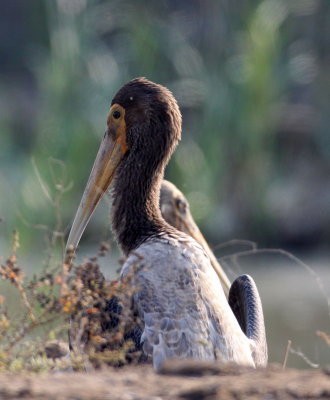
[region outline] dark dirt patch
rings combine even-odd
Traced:
[[[283,371],[280,367],[273,365],[264,370],[239,369],[232,366],[219,366],[219,364],[209,363],[189,362],[173,362],[166,367],[162,374],[156,374],[150,365],[129,366],[118,369],[108,368],[100,372],[86,373],[57,372],[45,375],[19,375],[7,373],[0,375],[0,399],[15,399],[19,398],[32,399],[58,400],[79,399],[83,400],[110,399],[130,400],[137,399],[155,400],[160,399],[220,399],[224,400],[257,399],[269,400],[282,399],[330,399],[330,370],[298,370],[290,369]]]

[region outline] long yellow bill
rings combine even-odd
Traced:
[[[231,284],[226,274],[218,262],[215,256],[201,232],[189,212],[188,214],[187,212],[186,219],[182,218],[178,213],[176,213],[177,217],[180,221],[184,228],[183,230],[192,237],[199,243],[200,243],[203,248],[207,254],[211,262],[213,268],[217,274],[219,278],[225,293],[226,297],[228,298],[230,288]]]
[[[96,207],[106,191],[109,187],[113,179],[116,169],[127,150],[126,137],[126,129],[124,117],[124,112],[123,108],[115,104],[110,109],[108,120],[108,129],[103,139],[98,152],[87,184],[73,222],[67,243],[66,250],[70,248],[74,250],[77,248],[81,237]]]

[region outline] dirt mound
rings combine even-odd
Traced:
[[[298,370],[290,369],[283,371],[280,367],[273,365],[264,370],[239,369],[233,366],[223,366],[213,363],[185,362],[172,362],[164,368],[161,374],[156,374],[150,365],[130,366],[118,369],[108,368],[102,371],[90,373],[58,372],[45,375],[24,375],[4,374],[0,376],[0,399],[13,399],[17,398],[54,400],[79,399],[83,400],[110,399],[126,400],[135,399],[220,399],[224,400],[253,399],[330,399],[330,369],[316,370]]]

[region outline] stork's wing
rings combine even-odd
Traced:
[[[133,292],[134,306],[144,325],[144,329],[141,339],[144,353],[152,358],[156,371],[160,368],[165,359],[174,357],[187,358],[191,357],[205,360],[220,359],[246,365],[254,365],[251,354],[250,340],[243,333],[226,299],[219,280],[203,250],[190,237],[185,244],[184,250],[175,240],[152,241],[146,242],[130,255],[123,267],[122,274],[122,279],[131,279],[131,285]]]
[[[247,275],[240,275],[233,283],[230,289],[228,301],[230,306],[238,321],[241,328],[248,338],[254,341],[255,346],[252,354],[256,367],[263,367],[267,366],[268,356],[265,327],[262,306],[258,290],[253,279]]]

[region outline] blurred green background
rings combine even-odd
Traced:
[[[0,25],[0,204],[0,256],[9,256],[12,229],[19,229],[21,244],[19,256],[23,268],[29,271],[42,267],[41,259],[51,240],[48,229],[68,231],[105,129],[107,112],[113,95],[126,81],[142,75],[170,88],[178,100],[183,116],[183,138],[166,171],[166,177],[177,185],[189,199],[193,215],[212,246],[234,239],[250,239],[262,247],[283,248],[303,257],[317,272],[325,288],[324,294],[308,271],[279,255],[254,256],[225,266],[231,280],[242,271],[253,274],[259,287],[264,303],[272,361],[282,361],[287,340],[292,339],[315,363],[329,361],[329,348],[314,335],[317,329],[329,330],[330,180],[330,2],[326,0],[161,0],[157,1],[39,0],[13,0],[1,2]],[[109,237],[108,203],[105,199],[91,221],[81,243],[82,254],[94,251],[102,238]],[[216,252],[219,257],[243,249],[247,246],[228,246]],[[60,262],[62,249],[59,245],[53,262]],[[293,358],[292,365],[306,366],[299,357]]]

